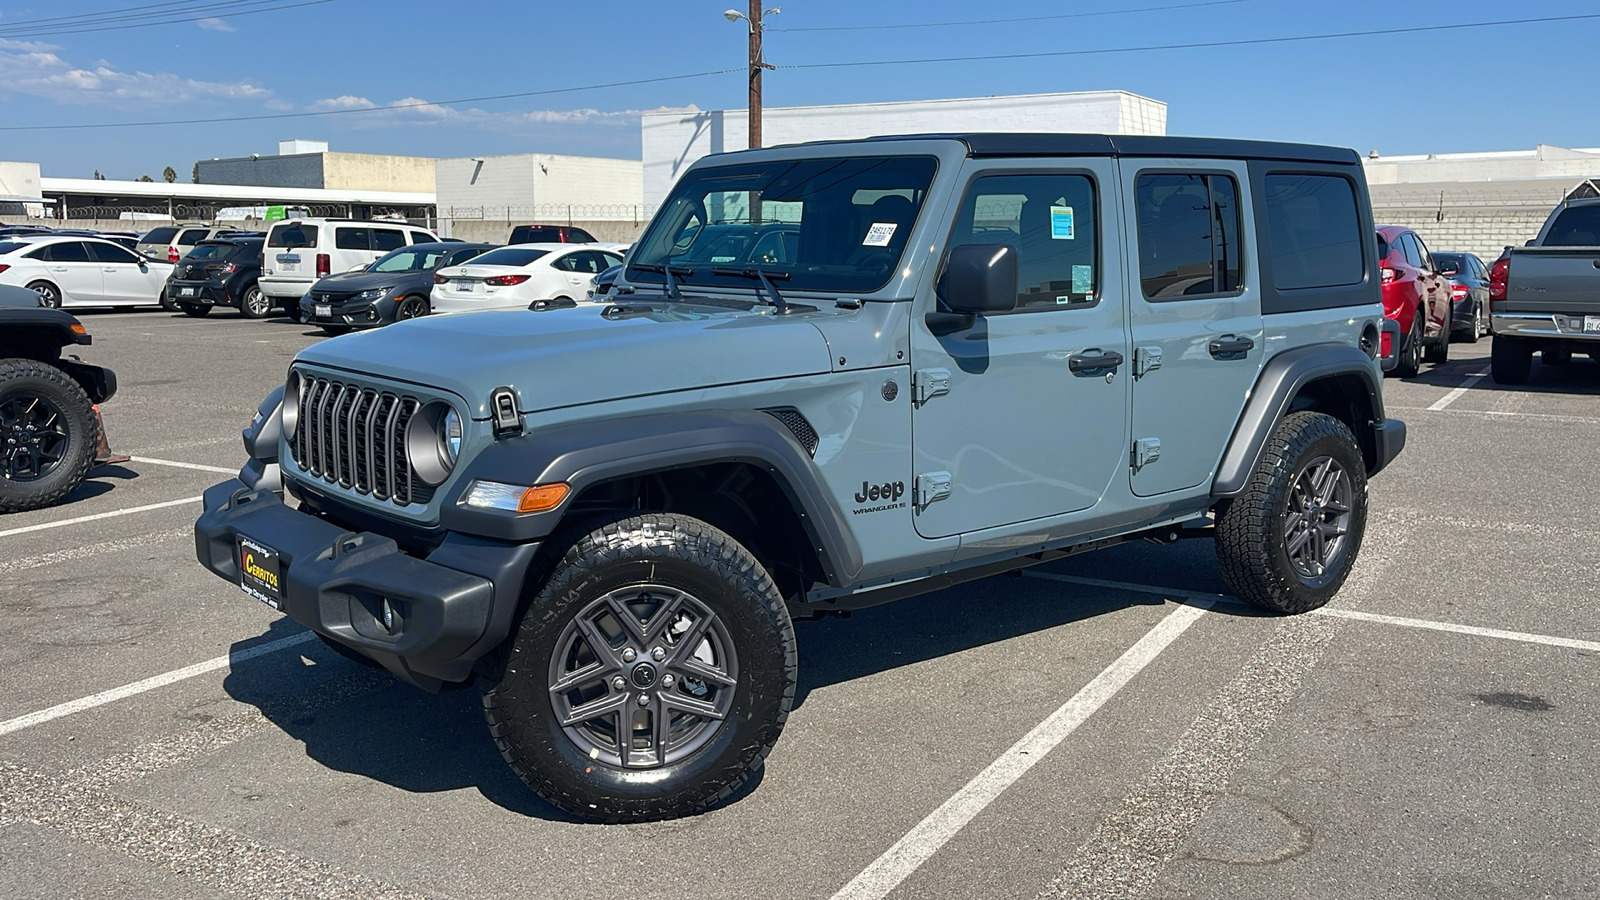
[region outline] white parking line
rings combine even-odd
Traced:
[[[185,469],[234,475],[238,473],[238,469],[197,464],[137,456],[131,456],[131,461],[139,463]]]
[[[1600,642],[1427,620],[1324,607],[1309,614],[1449,633],[1453,633],[1580,650],[1600,651]],[[1224,595],[1200,593],[1178,589],[1041,572],[1028,571],[1022,574],[1031,577],[1089,586],[1148,593],[1170,598],[1179,597],[1211,605],[1247,605],[1235,598]]]
[[[1209,605],[1205,600],[1195,600],[1193,605],[1184,605],[1173,611],[1076,694],[918,824],[833,896],[833,900],[879,900],[891,892],[991,803],[1082,724],[1204,614]]]
[[[1432,410],[1433,411],[1445,411],[1453,414],[1505,418],[1523,418],[1565,423],[1594,424],[1600,423],[1600,418],[1559,414],[1535,413],[1519,411],[1464,409]],[[1386,410],[1401,411],[1430,411],[1431,408],[1402,406],[1386,406]]]
[[[1487,376],[1488,372],[1480,372],[1470,376],[1457,388],[1451,391],[1426,409],[1430,411],[1440,411],[1445,409],[1458,399],[1463,396],[1478,382]]]
[[[202,662],[8,720],[0,723],[0,736],[110,703],[252,659],[281,651],[316,639],[315,633],[307,632],[261,644],[233,654],[221,656]]]
[[[0,530],[0,538],[107,519],[200,502],[203,498],[199,496],[186,498],[102,513],[4,530]]]

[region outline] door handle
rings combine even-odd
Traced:
[[[1103,351],[1098,348],[1092,348],[1068,357],[1069,370],[1076,375],[1088,377],[1102,374],[1109,370],[1113,370],[1122,364],[1124,360],[1123,355],[1115,351]]]
[[[1255,346],[1251,338],[1232,335],[1224,335],[1209,342],[1209,354],[1220,360],[1228,360],[1242,358]]]

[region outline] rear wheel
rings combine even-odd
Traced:
[[[1353,565],[1362,540],[1367,510],[1366,470],[1361,451],[1347,425],[1323,413],[1304,411],[1290,414],[1277,426],[1244,492],[1218,512],[1215,546],[1224,579],[1238,596],[1258,606],[1280,613],[1301,613],[1321,607],[1339,590]]]
[[[27,285],[28,289],[35,291],[39,298],[40,305],[49,308],[62,308],[62,296],[58,287],[49,281],[37,281]]]
[[[212,310],[212,306],[208,304],[178,303],[179,308],[185,315],[198,318],[207,316]]]
[[[59,369],[44,363],[24,360],[0,361],[0,513],[37,509],[56,503],[79,486],[93,464],[98,436],[92,403],[79,385]]]
[[[784,726],[795,691],[797,658],[793,628],[780,595],[767,571],[733,538],[702,521],[677,514],[649,513],[615,520],[585,533],[568,532],[562,555],[533,600],[511,640],[502,675],[483,700],[494,741],[517,775],[543,798],[578,817],[613,822],[669,818],[700,812],[733,793],[759,770]]]
[[[1497,336],[1492,343],[1491,356],[1491,377],[1497,384],[1514,385],[1524,384],[1528,379],[1531,371],[1532,357],[1532,349],[1520,339],[1506,336]]]
[[[1453,317],[1451,313],[1447,312],[1446,320],[1443,325],[1436,341],[1427,347],[1425,358],[1428,362],[1435,364],[1442,364],[1448,361],[1448,357],[1453,325]]]
[[[1481,303],[1473,303],[1470,327],[1463,338],[1463,342],[1472,343],[1478,342],[1481,336],[1487,332],[1487,324],[1483,308]]]
[[[1397,376],[1404,378],[1414,377],[1419,373],[1422,357],[1422,332],[1421,327],[1422,317],[1420,310],[1414,315],[1409,333],[1401,337],[1401,344],[1396,365],[1394,371]]]
[[[263,294],[256,284],[251,284],[240,297],[239,309],[242,316],[253,319],[264,318],[272,312],[273,306],[270,298]]]

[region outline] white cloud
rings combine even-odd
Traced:
[[[196,23],[201,29],[220,32],[235,32],[238,30],[234,26],[220,18],[212,17],[198,19]]]
[[[318,100],[306,107],[310,111],[370,109],[371,113],[351,117],[347,121],[354,127],[393,127],[399,125],[451,124],[493,131],[508,132],[526,131],[539,125],[582,124],[626,126],[636,124],[641,114],[657,110],[603,110],[588,108],[563,110],[489,111],[473,107],[461,108],[441,105],[421,98],[409,97],[380,104],[362,96],[343,95]]]
[[[267,100],[273,95],[270,90],[245,82],[215,82],[192,79],[169,73],[131,72],[119,70],[104,59],[87,68],[75,66],[56,54],[59,47],[45,43],[0,39],[0,95],[19,94],[37,97],[65,104],[147,106],[178,104],[200,99],[234,99]]]

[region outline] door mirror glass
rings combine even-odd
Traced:
[[[945,272],[940,280],[938,294],[942,305],[946,311],[968,314],[979,314],[1010,311],[1016,307],[1018,290],[1019,255],[1017,248],[1009,244],[964,244],[951,249]]]

